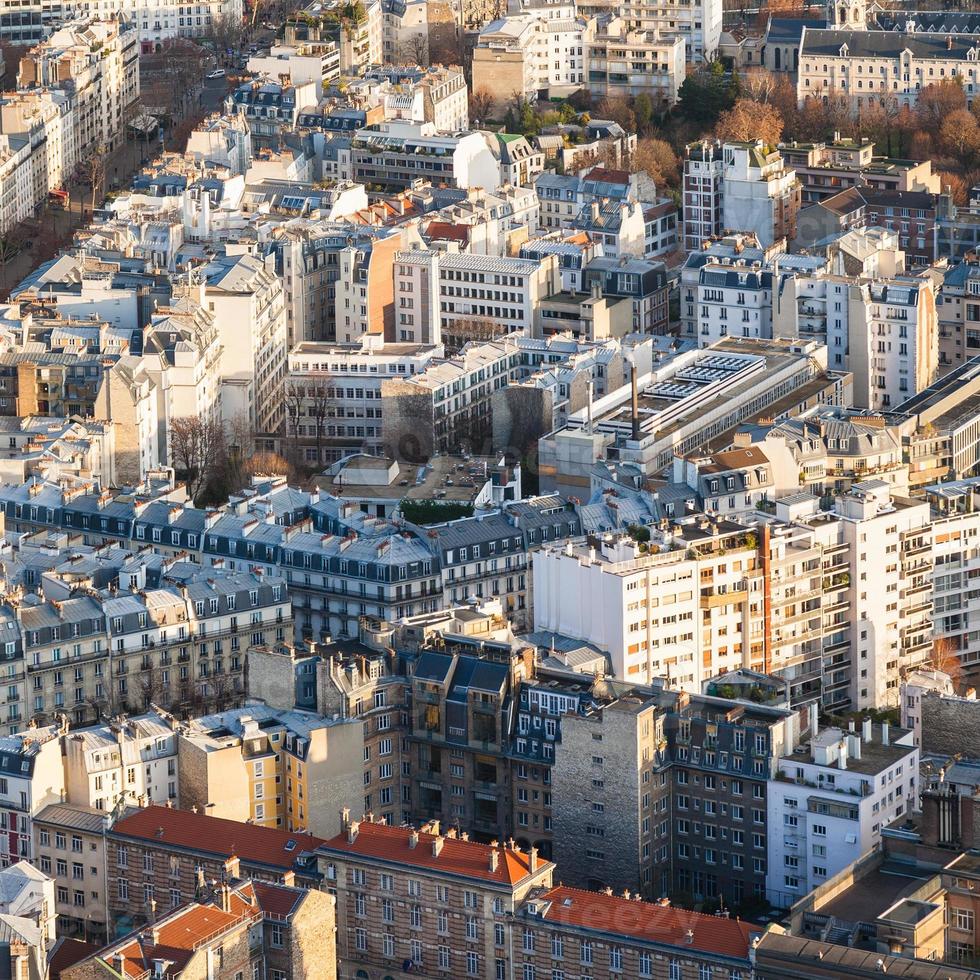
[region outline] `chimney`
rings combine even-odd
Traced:
[[[409,838],[408,845],[410,849],[415,849],[419,842],[419,835],[417,831],[414,830],[410,833]]]
[[[529,872],[533,874],[538,870],[538,853],[537,848],[532,846],[529,851],[528,860],[529,868]]]
[[[848,750],[851,757],[856,760],[861,760],[861,739],[854,733],[848,735]]]
[[[124,955],[120,950],[112,955],[112,960],[114,968],[121,976],[125,977],[126,975],[125,965],[126,959]]]
[[[348,843],[353,844],[356,840],[358,836],[360,823],[358,821],[354,821],[349,824],[347,835]]]
[[[635,441],[639,441],[640,437],[640,426],[638,404],[637,370],[635,363],[631,363],[631,413],[632,427],[631,438]]]
[[[838,759],[839,767],[842,771],[847,769],[847,739],[843,737],[838,746]]]
[[[432,853],[434,857],[438,857],[443,849],[444,843],[444,839],[441,835],[435,837],[432,842]]]
[[[223,912],[227,914],[231,912],[231,888],[226,884],[222,884],[219,890],[220,905]]]
[[[885,721],[882,725],[882,746],[889,746],[889,724]]]
[[[811,702],[809,706],[809,734],[811,738],[815,737],[818,732],[819,719],[818,712],[818,707],[816,702]]]
[[[862,726],[862,738],[864,742],[870,742],[872,739],[872,721],[870,717],[863,719]]]
[[[496,848],[492,848],[489,853],[489,869],[491,873],[495,873],[498,869],[499,855]]]
[[[350,824],[350,810],[348,807],[344,807],[339,811],[340,813],[342,829],[346,831]]]

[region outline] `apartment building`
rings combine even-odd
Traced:
[[[181,776],[179,802],[183,809],[195,807],[209,815],[261,826],[328,836],[338,831],[335,812],[320,805],[323,800],[360,805],[363,788],[360,772],[364,741],[361,724],[356,721],[334,721],[309,712],[251,705],[177,723],[172,721]]]
[[[319,845],[315,856],[327,888],[336,898],[338,955],[347,968],[381,971],[399,968],[427,975],[451,970],[469,976],[514,975],[512,958],[519,942],[514,918],[520,903],[533,889],[551,887],[555,866],[539,857],[533,848],[526,852],[511,844],[471,842],[453,828],[442,834],[437,820],[418,830],[375,822],[370,815],[359,821],[345,815],[343,832]]]
[[[264,882],[314,888],[322,881],[313,854],[321,839],[302,833],[285,831],[227,820],[200,812],[149,805],[124,812],[105,833],[106,849],[107,904],[112,931],[137,927],[152,920],[155,902],[157,909],[178,908],[197,894],[201,873],[206,880],[226,881],[244,877]]]
[[[286,451],[298,451],[306,463],[328,464],[356,452],[379,453],[382,447],[383,418],[382,381],[386,378],[412,377],[425,371],[443,351],[437,343],[393,343],[375,349],[366,344],[344,345],[304,342],[289,351],[285,437]],[[412,292],[410,298],[413,303],[418,295]],[[428,256],[434,253],[409,253]]]
[[[33,860],[32,817],[50,804],[62,801],[66,789],[60,751],[60,728],[47,727],[32,729],[0,738],[0,819],[0,866],[5,867],[22,858]]]
[[[314,980],[333,980],[337,977],[333,900],[317,890],[306,890],[255,880],[201,884],[186,898],[153,914],[146,929],[129,932],[139,921],[138,915],[116,923],[124,934],[99,950],[62,969],[65,980],[83,980],[112,971],[127,977],[154,973],[189,978],[206,975],[213,980],[230,980],[242,976],[310,977]]]
[[[685,44],[686,60],[695,63],[709,59],[717,52],[722,32],[722,4],[717,0],[698,0],[688,6],[661,7],[644,0],[635,0],[624,5],[605,0],[585,0],[576,7],[581,14],[599,17],[606,15],[616,16],[643,31],[655,30],[664,35],[679,35]]]
[[[149,713],[71,732],[62,739],[67,803],[111,814],[120,807],[138,805],[140,801],[163,805],[179,798],[178,754],[177,741],[166,719],[156,712]]]
[[[636,29],[632,20],[620,14],[599,23],[586,47],[587,82],[590,91],[602,97],[633,97],[642,94],[650,98],[657,111],[665,111],[675,104],[686,74],[685,39],[668,29]]]
[[[345,74],[357,75],[369,67],[383,64],[383,42],[384,14],[380,0],[369,0],[364,5],[363,17],[352,19],[346,16],[341,0],[314,0],[305,7],[287,18],[285,26],[285,42],[290,45],[303,40],[318,48],[333,47],[339,51],[339,70]]]
[[[477,132],[461,132],[448,135],[437,132],[434,123],[411,123],[395,121],[368,126],[356,131],[350,141],[350,172],[344,175],[362,184],[394,192],[408,189],[419,178],[463,189],[478,187],[490,192],[496,191],[500,182],[499,167],[483,136]]]
[[[980,352],[980,263],[966,259],[949,267],[944,273],[942,283],[936,300],[939,336],[938,344],[939,352],[938,374],[944,375],[963,364]]]
[[[604,701],[561,719],[561,740],[551,772],[551,793],[562,804],[553,811],[554,857],[567,884],[589,888],[607,885],[651,897],[679,893],[696,901],[722,898],[729,906],[765,896],[767,876],[767,790],[778,756],[796,740],[795,719],[788,709],[611,683]]]
[[[892,496],[887,482],[873,480],[853,485],[849,493],[835,501],[835,511],[843,522],[845,539],[849,547],[849,599],[851,606],[851,643],[855,661],[850,704],[856,708],[898,704],[901,672],[925,665],[931,656],[933,631],[932,615],[933,535],[928,504]]]
[[[630,891],[619,895],[587,891],[561,885],[527,897],[518,912],[518,922],[523,928],[514,966],[514,976],[547,977],[557,962],[561,962],[566,976],[612,978],[624,974],[640,978],[697,976],[701,980],[739,980],[752,974],[752,951],[762,929],[746,921],[718,917],[672,908],[669,904],[644,902]]]
[[[411,102],[410,118],[415,122],[431,122],[438,132],[455,133],[469,130],[468,89],[462,72],[458,67],[435,65],[423,68],[413,64],[399,64],[397,57],[384,59],[386,63],[372,66],[365,71],[363,77],[366,82],[377,81],[388,85],[391,107],[401,118],[406,102]],[[417,3],[406,7],[419,7]]]
[[[107,940],[105,863],[106,859],[104,833],[111,816],[107,813],[87,806],[53,802],[35,815],[33,822],[34,863],[44,874],[52,877],[54,884],[53,910],[57,915],[57,927],[61,935],[101,945]]]
[[[222,379],[221,404],[222,419],[227,422],[244,418],[256,436],[257,444],[264,448],[276,450],[285,418],[284,393],[287,359],[287,335],[283,286],[270,261],[247,253],[227,254],[214,258],[202,271],[204,283],[202,304],[213,314],[221,346],[220,371]]]
[[[497,108],[503,108],[514,93],[533,100],[543,91],[559,96],[570,94],[586,81],[588,53],[596,35],[597,26],[595,20],[577,17],[573,11],[562,17],[550,17],[547,10],[534,9],[493,20],[480,31],[473,53],[473,91],[484,90],[493,95]]]
[[[32,48],[20,61],[17,79],[19,89],[49,87],[70,93],[73,109],[74,145],[78,160],[95,152],[113,150],[126,138],[125,129],[130,107],[139,98],[139,35],[134,21],[121,19],[101,20],[93,16],[70,21]]]
[[[722,224],[725,229],[755,233],[760,245],[765,248],[782,239],[792,241],[796,236],[797,217],[801,201],[801,188],[794,171],[787,168],[778,150],[764,146],[761,141],[745,143],[725,143],[722,148],[724,167],[722,198]]]
[[[917,808],[919,756],[910,731],[875,725],[867,717],[857,732],[854,721],[847,732],[835,727],[816,732],[812,709],[809,745],[800,744],[793,753],[781,757],[768,794],[769,816],[769,900],[784,908],[840,873],[882,842],[881,830]]]
[[[157,702],[169,706],[185,702],[219,706],[243,697],[243,645],[281,642],[292,628],[292,611],[283,578],[265,578],[251,571],[220,575],[189,565],[173,569],[185,578],[145,592],[104,596],[94,591],[66,599],[21,604],[17,611],[24,639],[28,681],[23,716],[42,720],[69,711],[75,723],[96,720],[102,710],[140,709]],[[162,544],[160,528],[153,528],[147,538]],[[168,536],[180,538],[181,532],[171,531]]]
[[[938,367],[939,328],[932,282],[926,277],[899,276],[854,282],[844,279],[828,284],[827,346],[830,354],[836,354],[838,348],[844,348],[844,367],[853,374],[854,403],[857,407],[881,410],[896,406],[930,385],[935,378]]]

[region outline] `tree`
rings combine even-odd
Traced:
[[[686,77],[680,88],[678,107],[679,114],[684,118],[705,128],[713,126],[721,112],[731,107],[734,99],[730,91],[731,79],[727,77],[722,63],[716,60],[697,69]]]
[[[942,191],[950,194],[953,204],[964,207],[968,204],[971,182],[961,175],[944,171],[937,171]]]
[[[219,421],[193,416],[171,419],[169,430],[171,457],[178,475],[184,480],[190,500],[197,500],[220,467],[224,457],[224,433]]]
[[[242,48],[244,39],[245,27],[240,17],[236,17],[226,12],[211,17],[211,23],[205,36],[214,43],[217,54],[224,59],[227,50],[237,51]]]
[[[775,146],[781,139],[784,126],[783,119],[772,106],[758,103],[749,99],[740,99],[733,107],[720,115],[715,131],[717,137],[724,141],[743,141],[761,139],[767,146]]]
[[[961,84],[958,80],[946,79],[936,83],[931,83],[920,91],[916,104],[916,115],[919,127],[933,134],[937,134],[943,122],[953,111],[966,108],[966,97]]]
[[[949,637],[936,637],[933,642],[932,650],[928,662],[928,666],[935,670],[941,671],[950,676],[955,689],[959,684],[962,677],[963,669],[954,643]]]
[[[639,140],[632,158],[632,171],[646,171],[651,177],[658,188],[666,187],[672,189],[679,187],[680,183],[681,165],[680,160],[669,143],[662,139],[649,138]]]
[[[7,276],[9,265],[23,249],[26,241],[23,230],[20,226],[14,226],[0,237],[0,284],[5,295],[8,290]]]
[[[494,108],[495,102],[494,95],[485,88],[481,88],[471,93],[469,99],[469,113],[471,123],[484,123],[490,118]]]
[[[105,180],[107,164],[107,155],[106,148],[100,144],[90,153],[80,159],[76,165],[76,179],[91,186],[91,210],[94,214],[98,195],[101,190]]]
[[[257,477],[288,476],[290,472],[290,464],[284,457],[272,452],[265,451],[257,453],[248,460],[247,468],[250,476]]]
[[[634,112],[626,98],[619,96],[607,96],[601,100],[593,118],[611,120],[617,123],[628,133],[634,133],[637,128],[637,121]]]
[[[754,67],[747,70],[742,82],[742,90],[744,97],[763,103],[768,103],[777,89],[779,78],[784,76],[779,76],[762,67]]]
[[[643,135],[651,126],[654,110],[653,102],[646,93],[641,93],[635,98],[633,106],[633,112],[635,117],[637,134]]]
[[[408,40],[402,45],[402,56],[407,64],[427,67],[429,63],[429,41],[426,33],[419,32],[412,34]]]
[[[964,166],[968,166],[980,151],[980,125],[973,113],[964,108],[953,111],[944,119],[939,129],[938,140],[940,147],[953,156]]]

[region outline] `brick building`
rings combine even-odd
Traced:
[[[531,889],[551,887],[554,865],[539,858],[535,850],[524,852],[512,844],[479,844],[451,831],[443,835],[436,821],[419,830],[372,822],[371,816],[361,821],[346,820],[345,832],[319,846],[316,856],[326,885],[337,898],[337,946],[342,976],[376,978],[403,972],[431,976],[511,977],[516,939],[514,915]]]
[[[556,965],[565,980],[606,980],[622,977],[674,980],[685,977],[701,980],[745,980],[752,975],[752,947],[762,928],[737,919],[718,917],[642,901],[628,892],[621,897],[602,892],[591,892],[560,886],[532,895],[523,902],[517,914],[515,927],[521,939],[516,946],[514,976],[535,980],[553,977]]]
[[[237,884],[200,888],[197,899],[154,920],[139,932],[131,933],[60,971],[63,980],[88,980],[116,974],[124,980],[140,980],[150,975],[155,977],[221,980],[266,977],[275,980],[331,980],[336,977],[333,898],[322,892],[248,881]]]
[[[198,891],[201,879],[223,881],[246,877],[261,881],[318,887],[320,879],[313,853],[323,841],[304,833],[293,833],[160,806],[150,806],[125,813],[106,834],[107,911],[114,931],[145,924],[157,910],[178,908]]]

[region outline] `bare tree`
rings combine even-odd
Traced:
[[[448,356],[452,356],[469,342],[485,342],[493,339],[501,334],[504,329],[502,325],[487,317],[476,317],[470,320],[456,319],[442,329],[442,339]]]
[[[471,93],[469,100],[469,113],[471,122],[485,122],[491,117],[495,104],[495,100],[493,94],[484,87]]]
[[[20,226],[15,225],[0,237],[0,285],[5,296],[8,290],[7,278],[9,265],[23,250],[26,240],[23,230]]]
[[[954,689],[958,689],[963,673],[962,664],[958,656],[955,644],[949,637],[939,637],[933,640],[933,645],[928,662],[928,667],[946,673],[951,678]]]
[[[413,33],[409,39],[402,44],[402,57],[407,64],[413,64],[422,67],[427,67],[429,63],[429,41],[427,33]]]
[[[211,23],[206,36],[213,41],[218,55],[223,58],[227,50],[237,51],[241,48],[244,40],[245,27],[241,19],[234,16],[229,13],[222,13],[217,16],[212,16]]]
[[[223,459],[224,442],[222,426],[216,421],[195,416],[172,419],[169,427],[171,455],[177,472],[186,483],[188,494],[193,501],[200,496]]]
[[[288,476],[291,468],[289,462],[283,457],[273,452],[265,451],[254,454],[248,461],[247,470],[250,476],[261,476],[265,477],[280,476]]]
[[[99,144],[93,151],[80,159],[76,165],[76,179],[91,186],[91,210],[93,214],[96,206],[98,196],[104,184],[107,167],[107,152],[105,147]]]

